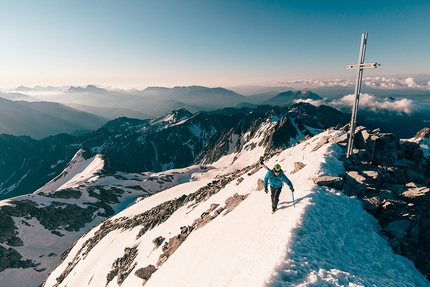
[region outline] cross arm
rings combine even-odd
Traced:
[[[359,69],[372,68],[376,68],[381,65],[379,64],[375,62],[376,63],[369,63],[357,64],[347,65],[347,69]]]

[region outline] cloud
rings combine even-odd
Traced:
[[[363,79],[363,84],[370,87],[376,87],[390,89],[406,88],[430,90],[430,81],[426,79],[421,78],[417,77],[408,76],[402,77],[397,78],[391,77],[368,77]]]
[[[350,79],[349,81],[342,79],[338,79],[320,80],[304,79],[300,79],[298,80],[293,80],[289,81],[277,82],[280,84],[295,85],[295,84],[299,85],[312,86],[324,87],[339,86],[346,86],[351,83]]]
[[[360,95],[359,104],[359,109],[370,111],[376,113],[388,112],[398,114],[403,114],[410,115],[414,113],[425,113],[430,112],[430,103],[421,101],[419,102],[405,98],[395,100],[391,98],[379,98],[373,95],[364,93]],[[331,101],[327,99],[319,100],[299,100],[295,102],[306,102],[316,106],[325,105],[330,106],[345,112],[351,111],[355,98],[355,94],[350,94],[338,99]]]
[[[399,100],[394,100],[386,99],[380,100],[373,95],[369,94],[360,94],[359,105],[360,108],[370,110],[375,112],[384,110],[399,113],[411,114],[415,109],[413,100],[403,98]],[[355,100],[355,94],[351,94],[343,97],[330,103],[333,107],[352,107]]]
[[[362,85],[368,87],[384,89],[415,89],[430,90],[430,75],[413,75],[415,76],[381,77],[366,77],[362,79]],[[301,79],[297,80],[279,82],[279,84],[296,85],[300,85],[318,87],[345,86],[351,85],[354,86],[353,80],[336,79],[320,80]]]

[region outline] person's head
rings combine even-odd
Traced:
[[[274,168],[273,169],[275,173],[280,173],[281,169],[281,166],[279,164],[275,164]]]

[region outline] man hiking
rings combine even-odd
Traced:
[[[275,164],[274,168],[272,170],[268,170],[264,179],[264,182],[265,192],[268,193],[268,185],[270,181],[271,195],[272,209],[272,213],[276,212],[280,194],[282,189],[283,183],[283,181],[288,185],[292,193],[294,190],[292,183],[286,176],[282,170],[280,165],[279,164]]]

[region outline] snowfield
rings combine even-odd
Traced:
[[[257,190],[257,180],[264,177],[267,171],[263,166],[254,173],[250,172],[242,174],[243,180],[232,180],[216,193],[197,205],[190,202],[178,208],[168,219],[139,236],[142,225],[129,228],[115,229],[98,239],[97,244],[90,248],[85,244],[96,235],[102,224],[98,225],[78,240],[62,263],[50,274],[44,286],[66,286],[70,287],[93,286],[142,286],[143,279],[135,275],[136,270],[152,265],[158,268],[146,282],[145,287],[173,286],[177,287],[212,286],[365,286],[430,286],[430,282],[425,279],[409,260],[394,253],[385,239],[380,236],[378,222],[363,209],[361,202],[357,198],[347,196],[334,189],[316,186],[312,179],[324,175],[342,176],[345,171],[337,156],[343,151],[335,144],[328,143],[314,150],[322,136],[339,136],[340,132],[326,131],[271,158],[266,164],[271,167],[278,162],[294,185],[295,208],[288,187],[284,186],[276,214],[271,213],[270,196],[261,190]],[[139,201],[107,220],[114,223],[135,217],[163,203],[195,192],[221,176],[257,162],[262,154],[262,148],[257,148],[226,156],[203,172],[196,169],[189,180]],[[237,193],[244,200],[231,211],[224,210],[210,222],[200,228],[192,230],[175,252],[163,264],[157,266],[165,242],[181,233],[181,227],[190,226],[214,205],[225,206],[226,200]],[[121,260],[133,256],[130,266],[121,266],[130,271],[119,280],[118,274],[107,280],[108,275]],[[160,247],[154,245],[153,240],[161,236],[166,239]],[[294,172],[294,161],[305,164],[304,169]],[[56,279],[66,274],[60,284]],[[126,250],[136,251],[125,256]],[[70,272],[63,273],[68,267]]]

